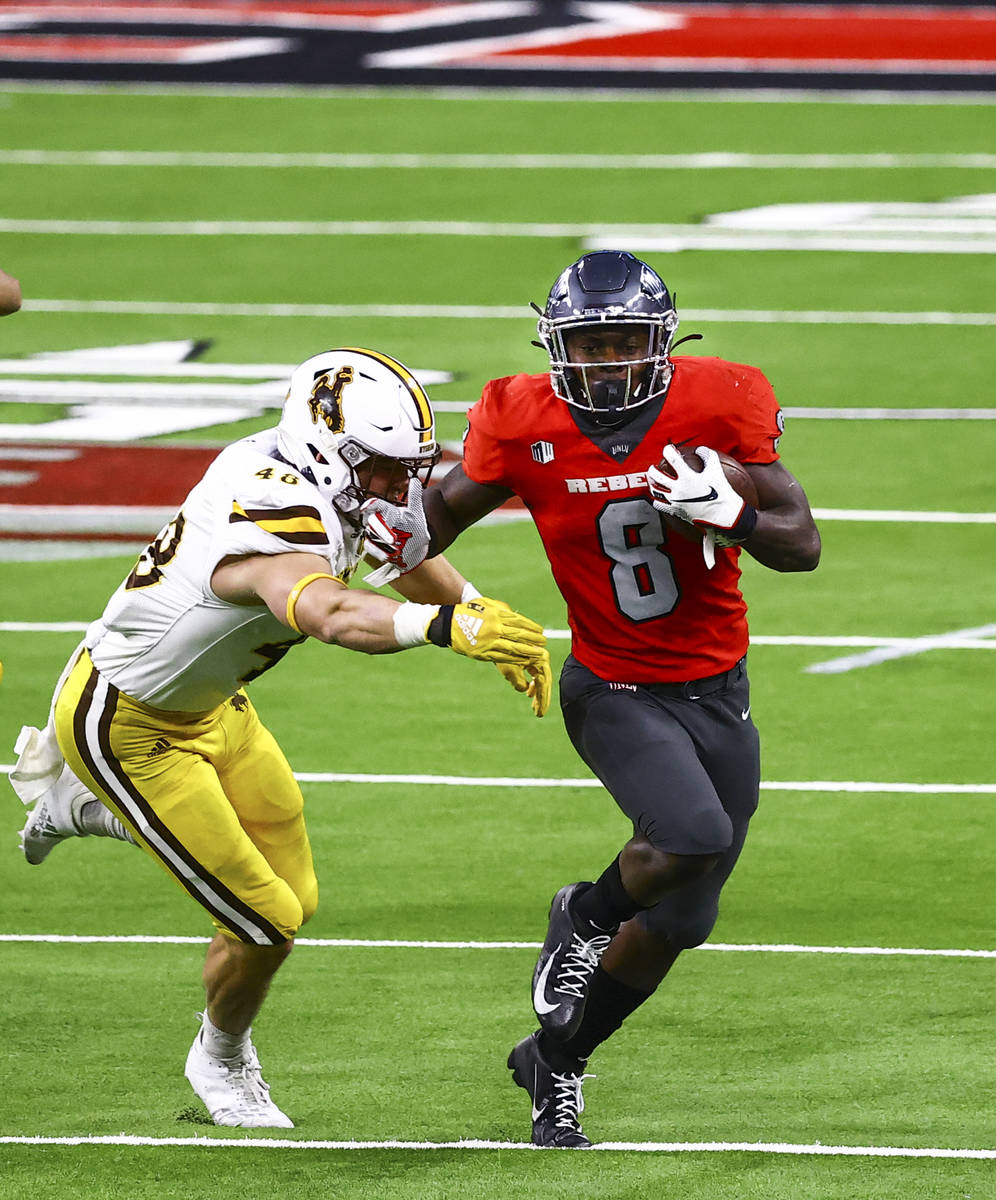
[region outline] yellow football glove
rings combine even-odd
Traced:
[[[496,665],[498,670],[517,692],[526,693],[531,700],[534,713],[537,717],[543,717],[548,710],[552,695],[552,673],[548,651],[544,650],[541,656],[532,662],[523,666],[516,664],[498,662]]]
[[[456,653],[479,660],[527,666],[539,660],[545,651],[545,639],[541,625],[509,608],[505,603],[481,596],[464,603],[441,606],[437,614],[429,623],[425,634],[428,640],[442,646],[448,646]]]

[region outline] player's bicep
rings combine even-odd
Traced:
[[[300,581],[310,575],[330,573],[327,560],[314,554],[289,552],[284,554],[234,556],[224,559],[212,572],[211,587],[218,598],[233,604],[248,606],[264,604],[278,620],[291,627],[287,619],[287,602],[291,593]],[[345,590],[344,585],[331,579],[317,580],[316,585],[322,584],[325,591],[332,587]]]
[[[778,461],[767,464],[744,464],[757,489],[759,502],[758,507],[761,511],[781,508],[787,510],[809,511],[808,501],[802,487],[792,474]]]

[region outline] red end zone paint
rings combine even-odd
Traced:
[[[63,540],[123,539],[132,543],[150,539],[177,509],[219,451],[215,448],[133,446],[25,445],[0,444],[0,539]]]
[[[177,510],[222,448],[142,446],[0,443],[0,539],[124,539],[134,542],[153,537],[161,525]],[[458,461],[457,455],[444,451],[443,463],[451,466]],[[163,510],[149,526],[148,510]],[[84,517],[82,529],[74,517]]]
[[[591,58],[639,69],[674,69],[691,60],[698,66],[726,69],[735,61],[750,67],[776,62],[780,64],[862,62],[871,67],[885,61],[965,63],[996,62],[996,13],[985,9],[896,8],[835,6],[827,9],[785,6],[699,8],[675,6],[667,11],[681,22],[676,28],[615,33],[559,43],[554,39],[537,46],[497,50],[485,57],[503,62],[520,61],[524,67],[541,58],[543,66],[577,67],[579,59]],[[483,61],[479,58],[467,56],[465,61]]]
[[[24,446],[0,445],[0,472],[15,472],[32,477],[19,483],[0,485],[0,503],[8,505],[54,505],[179,506],[220,449],[147,446],[100,446],[56,445],[49,444],[28,447],[35,457],[27,459],[15,451],[24,451]],[[51,459],[44,459],[45,452],[55,452]]]

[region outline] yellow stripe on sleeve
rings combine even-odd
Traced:
[[[279,537],[289,543],[297,545],[327,545],[329,540],[318,510],[310,506],[291,506],[281,509],[245,509],[235,500],[228,522],[235,523],[242,521],[253,523],[266,532]]]

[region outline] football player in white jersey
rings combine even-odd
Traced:
[[[35,804],[21,835],[26,858],[37,864],[64,838],[92,833],[127,838],[142,847],[207,911],[217,929],[204,965],[205,1009],[184,1073],[218,1125],[291,1128],[292,1122],[270,1098],[249,1033],[272,978],[291,950],[297,929],[314,913],[318,892],[299,788],[281,750],[259,719],[243,688],[307,637],[374,655],[431,643],[496,665],[517,690],[528,692],[537,716],[546,712],[552,687],[542,628],[498,601],[483,597],[442,557],[424,562],[429,542],[420,493],[439,457],[432,410],[423,388],[404,366],[379,351],[346,348],[315,355],[294,370],[279,425],[222,451],[89,629],[59,682],[46,730],[22,729],[12,783],[25,802]],[[347,585],[363,557],[379,565],[369,580],[392,583],[405,602]]]

